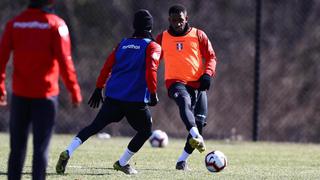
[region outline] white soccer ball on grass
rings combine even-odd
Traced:
[[[227,165],[227,157],[221,151],[215,150],[217,151],[213,151],[207,154],[205,158],[205,164],[207,169],[211,172],[219,172],[223,170]]]
[[[151,137],[150,135],[149,141],[152,147],[160,147],[162,148],[167,146],[169,141],[168,139],[168,135],[164,131],[160,130],[154,130],[152,133]]]

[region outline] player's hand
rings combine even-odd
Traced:
[[[159,101],[159,97],[158,99],[157,93],[154,93],[150,95],[150,99],[148,103],[149,106],[155,106]]]
[[[199,80],[200,81],[200,85],[199,90],[202,91],[209,90],[211,82],[211,76],[205,73],[205,74],[202,75]]]
[[[103,102],[102,89],[100,88],[96,88],[89,100],[88,103],[90,107],[94,108],[98,108],[100,104],[100,102]]]
[[[74,108],[78,108],[80,106],[81,102],[72,102],[72,105]]]
[[[1,93],[0,91],[0,106],[6,106],[7,104],[7,97],[6,93]]]
[[[81,94],[74,94],[72,97],[72,106],[75,108],[79,107],[82,101],[82,97]]]

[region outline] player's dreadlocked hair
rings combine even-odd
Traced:
[[[187,15],[187,11],[185,7],[184,6],[180,4],[176,4],[176,5],[171,6],[169,10],[169,15],[174,14],[180,14],[182,12],[186,15]]]

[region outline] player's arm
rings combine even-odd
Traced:
[[[200,51],[205,60],[205,71],[204,73],[209,75],[210,76],[214,76],[216,72],[216,56],[211,43],[207,36],[203,31],[199,30],[198,31],[198,35],[200,47]]]
[[[158,34],[156,38],[156,42],[161,46],[162,46],[162,39],[163,33],[159,33],[161,34]],[[160,61],[163,57],[163,52],[161,49],[161,52]]]
[[[159,66],[159,62],[161,54],[161,46],[158,44],[152,41],[148,46],[147,48],[146,55],[146,75],[147,85],[149,90],[151,94],[154,93],[156,93],[157,87],[157,71]]]
[[[78,105],[82,100],[82,98],[79,84],[78,84],[76,72],[73,62],[71,54],[71,45],[69,33],[68,28],[64,22],[60,22],[57,26],[58,27],[53,27],[54,35],[54,51],[55,55],[57,58],[59,63],[60,71],[64,83],[71,94],[72,98],[72,101],[74,105]]]
[[[6,72],[5,74],[6,68],[6,66],[10,57],[10,55],[12,48],[12,22],[8,22],[6,26],[2,37],[0,43],[0,106],[4,106],[7,105],[7,96],[5,84]]]
[[[159,101],[157,95],[157,70],[158,70],[161,53],[161,46],[155,42],[152,41],[148,46],[146,52],[146,79],[148,88],[151,94],[150,98],[150,102],[147,104],[150,106],[155,106],[158,102]]]
[[[209,90],[211,83],[211,77],[215,75],[216,70],[216,56],[211,44],[211,43],[207,36],[203,31],[199,30],[197,31],[198,35],[200,48],[200,51],[205,60],[205,70],[203,74],[199,79],[200,85],[198,89],[198,90],[203,91]]]
[[[115,56],[117,49],[116,47],[107,58],[101,70],[96,82],[96,87],[90,98],[88,102],[89,106],[93,108],[98,108],[100,104],[100,102],[104,102],[102,94],[102,90],[105,86],[105,84],[111,73],[112,68],[115,63]]]
[[[111,74],[111,72],[112,68],[115,63],[115,56],[118,46],[115,48],[114,48],[110,55],[107,58],[104,64],[102,69],[101,70],[96,82],[96,87],[99,88],[103,89],[107,80]]]

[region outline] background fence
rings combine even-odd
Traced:
[[[90,108],[85,104],[95,87],[95,81],[108,54],[121,38],[132,35],[132,24],[133,14],[137,9],[144,8],[148,9],[154,17],[154,36],[168,27],[168,8],[175,3],[181,3],[187,6],[190,24],[205,31],[210,39],[218,58],[217,75],[213,81],[213,85],[208,93],[209,105],[208,124],[203,134],[207,138],[220,139],[251,140],[253,128],[252,124],[254,81],[255,29],[256,1],[252,0],[231,1],[219,0],[175,0],[167,1],[145,0],[69,0],[61,1],[57,0],[56,11],[68,24],[72,37],[74,62],[77,70],[84,98],[84,102],[79,109],[72,109],[65,87],[61,84],[61,93],[59,99],[60,107],[55,129],[56,133],[75,133],[93,120],[97,111]],[[260,105],[258,140],[275,141],[320,142],[320,44],[320,1],[314,0],[262,0],[261,23]],[[172,137],[185,137],[185,129],[179,117],[178,110],[173,101],[168,98],[163,79],[163,63],[159,71],[159,92],[160,104],[152,109],[154,124],[154,129],[161,129],[165,131]],[[2,0],[0,4],[0,33],[2,34],[5,22],[26,8],[27,0],[18,1]],[[124,121],[105,128],[104,130],[112,135],[133,135],[133,131]],[[8,131],[9,107],[0,107],[0,131]],[[7,81],[8,92],[11,93],[11,78],[12,67],[9,63],[7,67],[8,76]]]

